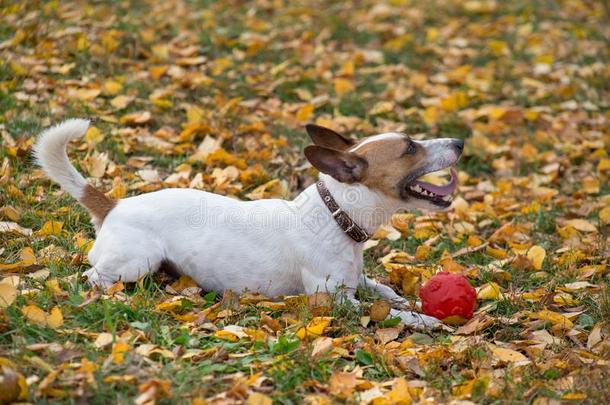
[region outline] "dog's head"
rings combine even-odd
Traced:
[[[457,186],[456,172],[453,166],[462,154],[464,140],[448,138],[420,141],[413,140],[406,135],[398,133],[387,133],[371,136],[358,141],[343,136],[330,129],[315,125],[307,125],[307,132],[315,144],[305,148],[305,155],[311,164],[319,170],[344,183],[360,183],[393,199],[401,200],[405,208],[422,208],[436,210],[446,208],[451,204],[453,192]],[[449,168],[450,180],[446,185],[435,185],[420,178],[424,175]]]

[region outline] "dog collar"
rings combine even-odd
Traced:
[[[353,221],[347,213],[340,208],[323,181],[318,181],[316,184],[318,192],[324,203],[331,213],[332,216],[343,231],[347,235],[356,242],[360,243],[364,242],[370,238],[367,232]]]

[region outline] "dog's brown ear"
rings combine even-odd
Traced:
[[[306,157],[311,164],[320,171],[331,176],[340,182],[351,183],[361,181],[364,177],[369,163],[363,158],[353,153],[345,152],[314,145],[305,148],[304,152]]]
[[[343,136],[336,132],[328,128],[313,124],[307,124],[306,129],[311,139],[316,145],[337,150],[345,150],[354,145],[356,141]]]

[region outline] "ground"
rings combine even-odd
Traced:
[[[608,403],[610,295],[608,261],[610,254],[610,163],[608,38],[609,3],[593,1],[321,1],[141,1],[126,2],[3,2],[0,13],[0,401],[18,400],[39,403],[106,403],[283,404],[348,402],[377,404],[446,403],[457,400],[485,403]],[[187,279],[172,280],[159,276],[131,285],[118,284],[105,293],[91,289],[80,277],[94,233],[85,210],[42,175],[29,157],[35,136],[44,128],[71,116],[95,119],[85,138],[70,147],[70,157],[91,183],[115,199],[168,187],[192,187],[247,199],[294,196],[317,177],[300,152],[308,142],[303,125],[312,121],[356,138],[390,130],[420,138],[463,137],[467,145],[459,167],[460,186],[452,208],[443,213],[403,212],[377,233],[365,253],[366,271],[415,302],[419,287],[439,269],[465,275],[477,290],[478,306],[472,321],[436,332],[414,332],[391,319],[375,322],[384,306],[368,291],[359,292],[366,305],[328,304],[327,297],[268,297],[202,292]]]

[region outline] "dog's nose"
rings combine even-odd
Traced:
[[[464,141],[460,139],[456,139],[453,141],[453,145],[458,152],[461,153],[462,153],[464,146]]]

